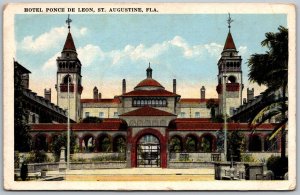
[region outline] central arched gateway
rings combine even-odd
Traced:
[[[166,168],[167,166],[166,142],[164,137],[161,133],[161,132],[155,129],[148,128],[140,131],[136,134],[132,140],[131,159],[131,166],[134,167],[159,167]]]
[[[154,136],[150,134],[147,134],[140,138],[138,141],[136,149],[137,149],[137,167],[160,167],[161,163],[160,162],[160,143],[158,139]]]

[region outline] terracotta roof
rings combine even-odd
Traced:
[[[147,78],[143,80],[134,88],[143,87],[162,87],[163,89],[163,86],[157,81],[151,78]]]
[[[229,32],[224,46],[224,50],[227,49],[235,49],[236,51],[236,49],[232,36],[230,32]]]
[[[72,36],[70,32],[69,32],[67,36],[67,38],[64,45],[63,51],[66,50],[72,50],[76,51],[76,49]]]
[[[149,106],[145,106],[145,107],[140,108],[123,114],[119,116],[176,116],[176,115],[171,113],[154,108]]]
[[[87,131],[96,130],[107,130],[114,131],[123,130],[127,130],[127,126],[126,122],[120,119],[114,119],[116,120],[110,119],[109,120],[105,120],[101,123],[71,123],[70,126],[71,130],[76,131],[84,131],[89,130]],[[39,124],[31,124],[31,131],[66,131],[67,129],[67,124],[59,124],[41,123]]]
[[[209,122],[212,120],[209,118],[177,118],[173,120],[174,122],[179,123],[186,123],[197,122],[195,123],[204,122]]]
[[[179,102],[182,103],[193,103],[197,104],[202,103],[206,103],[208,100],[213,99],[216,103],[217,104],[219,103],[219,99],[215,98],[206,99],[196,98],[181,98]]]
[[[195,120],[191,121],[187,120],[183,122],[181,122],[175,121],[179,119],[174,119],[176,120],[171,121],[169,125],[169,129],[172,130],[178,131],[191,130],[208,130],[206,131],[213,130],[219,130],[223,129],[223,123],[219,123],[207,122],[200,121],[196,122]],[[249,127],[248,123],[228,123],[227,126],[228,130],[251,130],[251,128]],[[269,124],[263,124],[259,126],[256,130],[273,130],[275,126],[276,125],[272,124],[268,123]]]
[[[110,103],[119,104],[120,102],[121,101],[117,98],[111,99],[104,99],[100,98],[102,99],[82,99],[80,100],[82,104],[83,103]]]
[[[163,89],[159,89],[161,90],[135,90],[124,94],[121,96],[159,96],[163,97],[174,96],[180,96],[176,94]]]

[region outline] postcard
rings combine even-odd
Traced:
[[[3,27],[4,59],[3,66],[4,132],[4,189],[9,190],[208,190],[294,190],[296,186],[296,31],[295,5],[290,4],[238,3],[29,3],[6,4],[4,11]]]

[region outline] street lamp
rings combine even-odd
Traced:
[[[225,74],[223,77],[224,81],[223,79],[223,110],[224,126],[224,151],[225,161],[227,161],[227,123],[226,106],[226,85],[227,81],[226,80],[227,76]]]
[[[68,79],[67,86],[68,90],[67,91],[68,107],[68,113],[67,128],[67,170],[71,169],[70,168],[70,95],[69,97],[70,89],[69,90],[70,82],[70,77],[69,72],[67,77]]]

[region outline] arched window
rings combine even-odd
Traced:
[[[101,152],[110,152],[112,150],[111,145],[111,141],[109,137],[107,136],[109,135],[103,135],[99,136],[97,140],[98,142],[98,146],[97,150]]]
[[[113,141],[113,150],[114,152],[118,152],[121,153],[126,151],[126,138],[125,140],[124,136],[120,135],[120,136],[115,137]]]
[[[173,136],[170,140],[169,144],[169,148],[170,152],[182,152],[182,138],[179,136]]]
[[[69,83],[73,82],[72,81],[72,79],[70,75],[66,75],[63,79],[63,84],[67,84],[68,83],[68,79],[69,79]]]
[[[228,81],[231,83],[236,83],[236,77],[235,77],[231,75],[231,76],[228,77]]]
[[[213,138],[212,136],[208,134],[209,135],[204,135],[201,140],[201,151],[206,152],[212,152],[213,150]]]
[[[197,144],[198,146],[197,138],[195,136],[191,135],[190,135],[186,137],[185,146],[186,151],[189,152],[196,152],[197,150]]]

